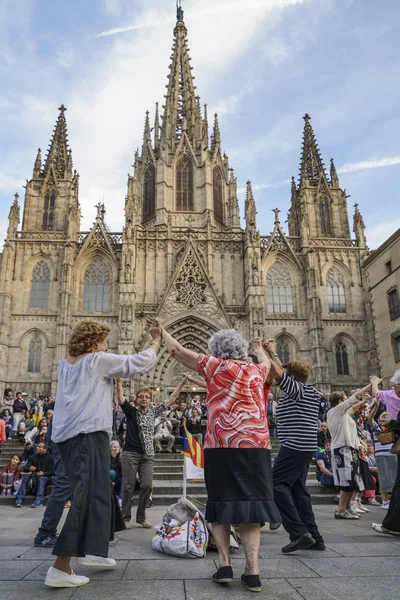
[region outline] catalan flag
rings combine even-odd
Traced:
[[[186,427],[186,421],[184,421],[183,428],[183,447],[182,454],[187,457],[190,458],[195,466],[200,468],[204,468],[204,456],[202,448],[189,432]]]

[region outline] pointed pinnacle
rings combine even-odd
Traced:
[[[213,132],[214,140],[215,144],[216,142],[220,143],[221,139],[220,138],[220,131],[219,124],[218,115],[219,114],[215,113],[214,118],[214,128]]]

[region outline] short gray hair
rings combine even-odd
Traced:
[[[400,369],[398,369],[394,374],[390,380],[390,383],[395,384],[400,384]]]
[[[243,360],[248,357],[249,344],[235,329],[225,329],[214,334],[210,339],[208,344],[209,350],[211,355],[217,358],[227,359],[229,358]]]

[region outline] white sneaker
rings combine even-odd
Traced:
[[[387,510],[389,509],[390,501],[382,501],[382,505],[381,505],[383,509]]]
[[[350,508],[349,510],[348,508],[348,512],[352,513],[350,514],[361,516],[359,515],[364,514],[364,511],[360,510],[355,504],[352,504]]]
[[[48,570],[45,580],[45,585],[52,587],[60,588],[67,587],[78,587],[89,583],[90,579],[85,576],[80,576],[76,575],[72,570],[70,574],[50,566]]]
[[[360,501],[356,501],[356,507],[364,513],[369,512],[369,509]]]
[[[83,558],[79,558],[79,564],[87,566],[91,566],[110,567],[115,567],[117,563],[113,558],[108,558],[92,555],[87,555]]]

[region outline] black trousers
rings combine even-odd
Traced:
[[[383,520],[382,525],[385,529],[400,533],[400,456],[398,456],[397,469],[397,475],[395,483],[391,494],[390,505],[387,514]]]
[[[312,507],[311,497],[306,487],[306,481],[310,463],[314,452],[292,450],[282,446],[274,462],[273,471],[274,500],[280,512],[283,526],[288,533],[292,542],[308,532],[312,535],[316,541],[322,540],[321,534],[319,533]]]
[[[87,434],[81,434],[57,445],[71,489],[71,505],[67,518],[53,550],[53,554],[57,556],[68,556],[82,557],[86,554],[107,557],[108,553],[109,541],[114,538],[114,532],[125,529],[118,502],[111,484],[109,471],[110,455],[109,436],[104,432],[96,432]]]

